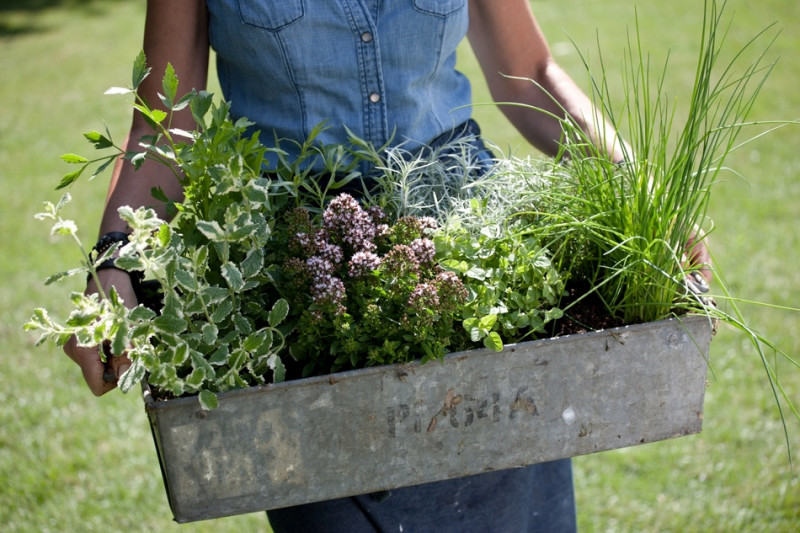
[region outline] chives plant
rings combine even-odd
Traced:
[[[686,115],[682,120],[663,91],[668,65],[654,72],[641,44],[638,26],[633,42],[629,37],[622,78],[625,97],[622,105],[614,107],[602,60],[600,78],[591,76],[591,94],[596,107],[617,130],[626,132],[625,161],[614,165],[600,147],[610,144],[606,138],[595,144],[570,120],[563,121],[566,134],[560,159],[564,162],[561,182],[553,190],[551,198],[559,209],[546,215],[556,229],[544,227],[550,241],[558,239],[564,252],[574,252],[575,247],[563,244],[574,238],[591,257],[579,257],[568,269],[590,282],[610,312],[628,323],[651,321],[669,316],[683,295],[688,296],[685,282],[686,276],[707,266],[691,263],[690,244],[701,242],[711,230],[707,213],[710,190],[731,151],[736,148],[739,135],[756,98],[773,65],[765,63],[763,51],[741,71],[739,62],[764,32],[755,37],[727,63],[719,62],[727,31],[722,31],[722,9],[714,0],[705,3],[700,49],[693,88]],[[571,257],[562,257],[565,263],[571,262]]]

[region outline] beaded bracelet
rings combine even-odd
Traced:
[[[128,244],[129,240],[129,236],[126,232],[115,231],[104,234],[100,237],[92,250],[96,254],[94,258],[99,258],[114,245],[118,243],[122,243],[122,245]]]
[[[118,243],[123,245],[128,244],[129,240],[128,234],[120,231],[115,231],[104,234],[100,237],[92,250],[95,255],[93,261],[105,254],[111,247]],[[134,287],[141,283],[144,277],[144,273],[140,271],[135,271],[129,272],[116,266],[115,262],[115,258],[109,258],[94,267],[95,272],[105,269],[112,268],[122,270],[128,274]],[[87,284],[93,277],[91,271],[87,276]]]

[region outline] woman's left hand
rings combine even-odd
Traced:
[[[690,269],[702,276],[707,286],[713,278],[711,257],[707,245],[708,239],[704,232],[699,228],[692,232],[685,246],[686,258],[684,267]]]

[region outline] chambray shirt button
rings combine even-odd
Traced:
[[[360,37],[363,43],[368,43],[372,42],[373,38],[373,37],[372,33],[367,31],[368,32],[363,32]]]
[[[381,95],[376,92],[374,92],[369,95],[369,98],[370,102],[374,103],[378,103],[381,99]]]

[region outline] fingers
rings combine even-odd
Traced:
[[[111,355],[107,359],[108,362],[106,368],[110,370],[110,373],[113,377],[115,381],[120,379],[125,372],[131,367],[131,361],[126,355],[116,356]]]
[[[131,362],[127,356],[114,357],[106,347],[104,361],[100,353],[100,346],[88,347],[78,345],[77,339],[73,336],[64,346],[65,353],[80,367],[86,382],[93,394],[100,396],[117,387],[117,382],[120,378],[131,366]],[[138,304],[130,280],[130,276],[125,272],[115,269],[105,269],[97,273],[98,277],[105,290],[114,286],[127,307],[132,308]],[[87,285],[86,293],[92,293],[98,291],[94,279],[90,279]]]
[[[711,268],[712,266],[712,260],[707,245],[708,238],[702,230],[698,229],[690,235],[686,244],[687,258],[685,267],[692,268],[704,278],[706,285],[711,283],[713,276]]]
[[[101,358],[98,347],[87,347],[79,346],[74,336],[64,346],[64,351],[74,362],[80,366],[84,379],[92,392],[96,396],[100,396],[116,388],[116,379],[112,382],[107,381],[103,378],[106,371],[106,366]]]
[[[64,347],[64,351],[74,362],[80,366],[85,380],[90,389],[96,396],[100,396],[117,387],[117,382],[131,366],[131,360],[126,356],[113,356],[109,352],[106,356],[106,363],[101,358],[98,347],[87,347],[79,346],[76,339],[72,337]]]

